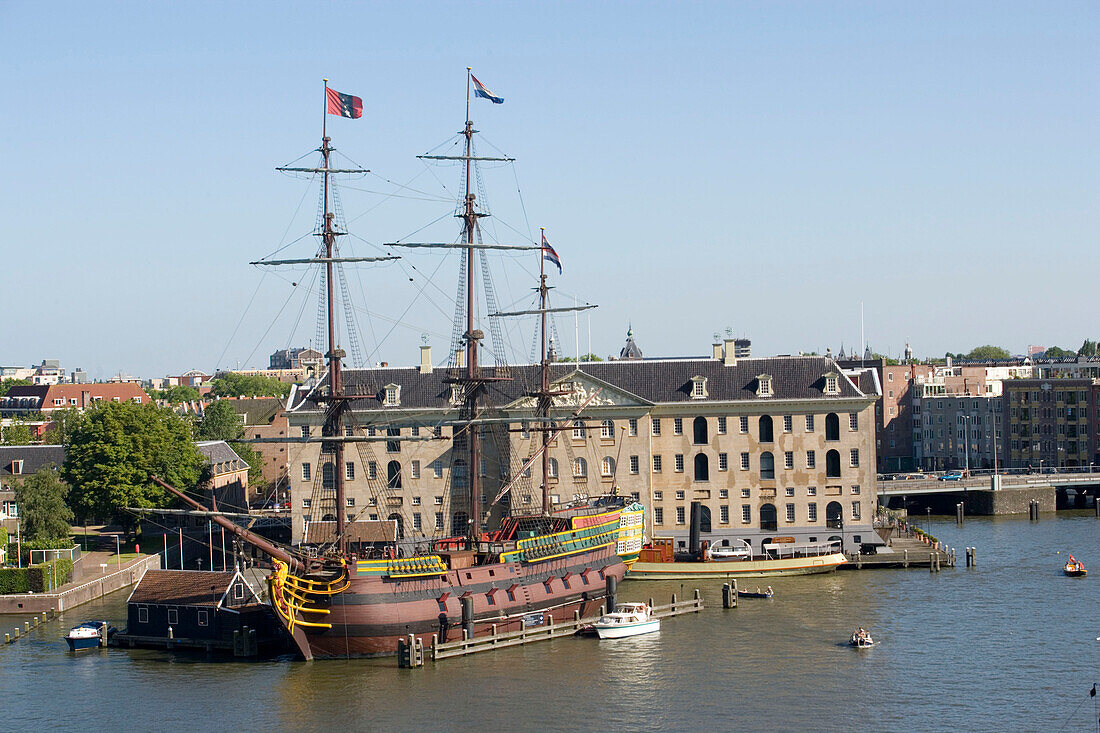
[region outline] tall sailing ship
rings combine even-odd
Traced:
[[[461,165],[465,184],[457,216],[463,222],[460,240],[449,244],[407,243],[392,246],[458,248],[462,255],[456,345],[443,383],[449,384],[458,410],[450,426],[451,454],[465,454],[466,472],[452,471],[452,479],[462,481],[451,493],[467,500],[465,532],[415,545],[406,542],[379,558],[350,540],[346,503],[345,453],[349,445],[375,440],[357,432],[356,411],[371,396],[356,387],[356,371],[346,369],[338,335],[335,295],[343,263],[377,261],[393,257],[342,257],[336,239],[343,233],[335,215],[331,176],[355,171],[334,167],[326,117],[318,167],[279,169],[321,176],[322,200],[318,255],[309,259],[261,260],[258,265],[305,264],[322,268],[327,372],[307,393],[299,408],[323,412],[322,434],[314,438],[334,469],[326,472],[322,491],[333,510],[331,521],[312,528],[323,541],[296,547],[280,547],[218,515],[212,518],[271,558],[270,594],[275,611],[304,659],[395,655],[399,639],[414,635],[426,640],[436,635],[515,630],[528,624],[594,614],[604,600],[606,587],[623,577],[642,549],[643,505],[616,492],[594,497],[580,496],[562,507],[552,502],[549,447],[559,433],[583,420],[582,411],[594,397],[570,396],[568,388],[553,387],[549,376],[552,354],[548,352],[547,314],[571,309],[549,307],[544,242],[532,246],[483,243],[478,220],[485,216],[471,188],[474,167],[479,161],[511,159],[476,156],[469,91],[498,102],[467,70],[466,118],[461,155],[424,155],[426,159],[455,161]],[[508,365],[481,363],[483,334],[475,312],[475,265],[486,267],[485,249],[535,250],[541,265],[536,309],[488,314],[492,319],[537,315],[541,357],[530,389],[523,391],[535,414],[524,418],[524,431],[538,435],[527,458],[493,487],[482,483],[482,428],[487,425],[508,429],[515,419],[492,404],[491,395],[515,378]],[[541,470],[541,507],[507,501],[510,492],[537,462]],[[354,118],[361,114],[361,101],[330,89],[325,81],[326,112]],[[500,503],[509,506],[497,527],[488,527],[489,508]],[[371,425],[387,441],[401,440],[397,426]],[[165,487],[199,509],[197,502],[161,482]]]

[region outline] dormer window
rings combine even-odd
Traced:
[[[14,475],[21,475],[23,472],[23,460],[12,460],[11,467],[11,473]]]
[[[384,406],[398,406],[400,403],[400,386],[395,384],[389,384],[384,387],[383,400]]]
[[[825,382],[824,393],[826,395],[837,395],[840,393],[839,384],[839,375],[833,371],[824,375]]]
[[[757,391],[756,393],[758,397],[769,397],[773,395],[773,391],[772,376],[765,374],[757,376]]]
[[[696,376],[692,378],[692,381],[691,395],[693,399],[705,399],[708,395],[706,383],[707,383],[706,377],[700,376]]]

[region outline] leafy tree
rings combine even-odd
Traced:
[[[1076,357],[1078,352],[1076,352],[1055,346],[1046,349],[1043,357],[1052,359],[1057,358]]]
[[[112,517],[128,528],[134,527],[134,518],[124,507],[163,507],[171,503],[170,495],[148,479],[151,473],[181,490],[194,489],[205,461],[194,445],[191,423],[168,408],[160,408],[153,404],[98,402],[92,406],[72,432],[62,476],[72,487],[71,503],[80,516]]]
[[[74,407],[54,411],[49,418],[54,422],[52,426],[44,433],[42,442],[47,445],[66,445],[70,442],[72,433],[75,428],[83,418],[83,413]]]
[[[27,386],[32,383],[26,379],[15,379],[9,378],[0,381],[0,396],[4,396],[12,386]]]
[[[23,421],[16,419],[8,426],[3,428],[0,432],[0,436],[2,436],[2,443],[6,445],[28,445],[32,442],[33,436],[31,430]]]
[[[20,513],[22,531],[27,540],[52,542],[70,536],[73,513],[65,501],[70,489],[60,478],[57,468],[54,464],[47,464],[14,488]]]
[[[1090,340],[1086,338],[1081,347],[1077,352],[1078,356],[1093,357],[1097,356],[1098,352],[1097,342]]]
[[[593,353],[589,353],[581,355],[580,360],[582,362],[600,362],[604,359]],[[573,357],[565,357],[558,360],[561,362],[577,362],[578,360]]]
[[[220,400],[211,404],[205,409],[203,417],[196,427],[196,439],[201,440],[226,440],[236,453],[249,464],[249,483],[257,485],[263,481],[263,457],[248,444],[239,442],[244,436],[243,418],[235,411],[231,402],[227,400]]]
[[[230,372],[210,381],[212,389],[211,394],[215,397],[284,397],[289,393],[290,385],[275,378],[259,375],[245,375]]]
[[[1008,351],[1001,347],[990,345],[974,347],[968,354],[955,356],[962,359],[980,361],[1010,359],[1011,355]]]
[[[895,359],[876,353],[872,353],[873,360],[885,360],[885,364],[889,366],[899,365],[899,361]]]

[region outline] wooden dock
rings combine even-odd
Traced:
[[[510,632],[498,633],[495,624],[488,635],[468,638],[464,629],[462,639],[449,642],[440,642],[434,633],[430,646],[425,650],[424,641],[412,635],[398,643],[398,667],[406,668],[423,666],[425,659],[436,661],[568,636],[574,636],[585,627],[595,622],[599,617],[583,618],[576,611],[573,620],[566,623],[554,623],[552,618],[547,615],[543,625]],[[691,599],[678,600],[674,594],[669,604],[657,606],[649,599],[654,618],[663,618],[700,611],[705,607],[700,593],[696,588]]]
[[[895,537],[890,539],[892,552],[867,555],[856,553],[847,553],[848,563],[841,565],[839,570],[854,570],[888,568],[928,568],[932,573],[943,567],[955,567],[956,562],[955,551],[929,544],[919,539],[904,537]]]

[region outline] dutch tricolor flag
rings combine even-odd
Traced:
[[[504,102],[504,98],[495,95],[486,88],[476,77],[470,74],[474,87],[475,96],[487,99],[496,104],[500,104]]]
[[[558,255],[546,238],[544,233],[541,240],[542,249],[542,253],[544,260],[548,261],[557,266],[560,275],[562,272],[562,267],[560,259]]]

